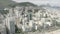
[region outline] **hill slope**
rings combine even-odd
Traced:
[[[38,6],[34,4],[29,2],[20,2],[22,3],[18,3],[18,5],[23,6]]]
[[[10,4],[14,4],[16,2],[9,0],[0,0],[0,7],[6,7]]]

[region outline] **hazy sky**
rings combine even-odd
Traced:
[[[53,5],[58,6],[60,6],[60,0],[14,0],[12,1],[21,2],[31,2],[38,5],[44,4],[48,4],[48,3],[53,6]]]

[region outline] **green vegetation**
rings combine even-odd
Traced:
[[[31,30],[34,32],[37,30],[33,29]]]
[[[7,6],[14,8],[12,7],[19,6],[38,6],[34,4],[29,2],[21,2],[21,3],[10,4]]]
[[[18,29],[18,28],[15,24],[15,33],[22,33],[22,29]]]
[[[3,15],[9,13],[9,11],[7,10],[0,10],[0,13]]]
[[[34,9],[34,13],[38,12],[38,9]]]
[[[18,29],[18,28],[15,24],[15,33],[18,34],[27,34],[29,32],[23,32],[22,29]]]
[[[34,4],[29,2],[20,2],[22,3],[18,3],[17,5],[22,6],[38,6]]]

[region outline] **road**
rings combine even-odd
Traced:
[[[46,34],[60,34],[60,29],[55,31],[50,32],[46,32]]]
[[[45,32],[45,34],[60,34],[60,29],[57,30],[49,32]],[[30,32],[27,34],[41,34],[43,33],[36,31],[38,32]]]

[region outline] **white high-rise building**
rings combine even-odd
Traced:
[[[8,30],[8,34],[13,34],[14,33],[15,34],[15,22],[12,17],[10,18],[6,18],[5,23]]]

